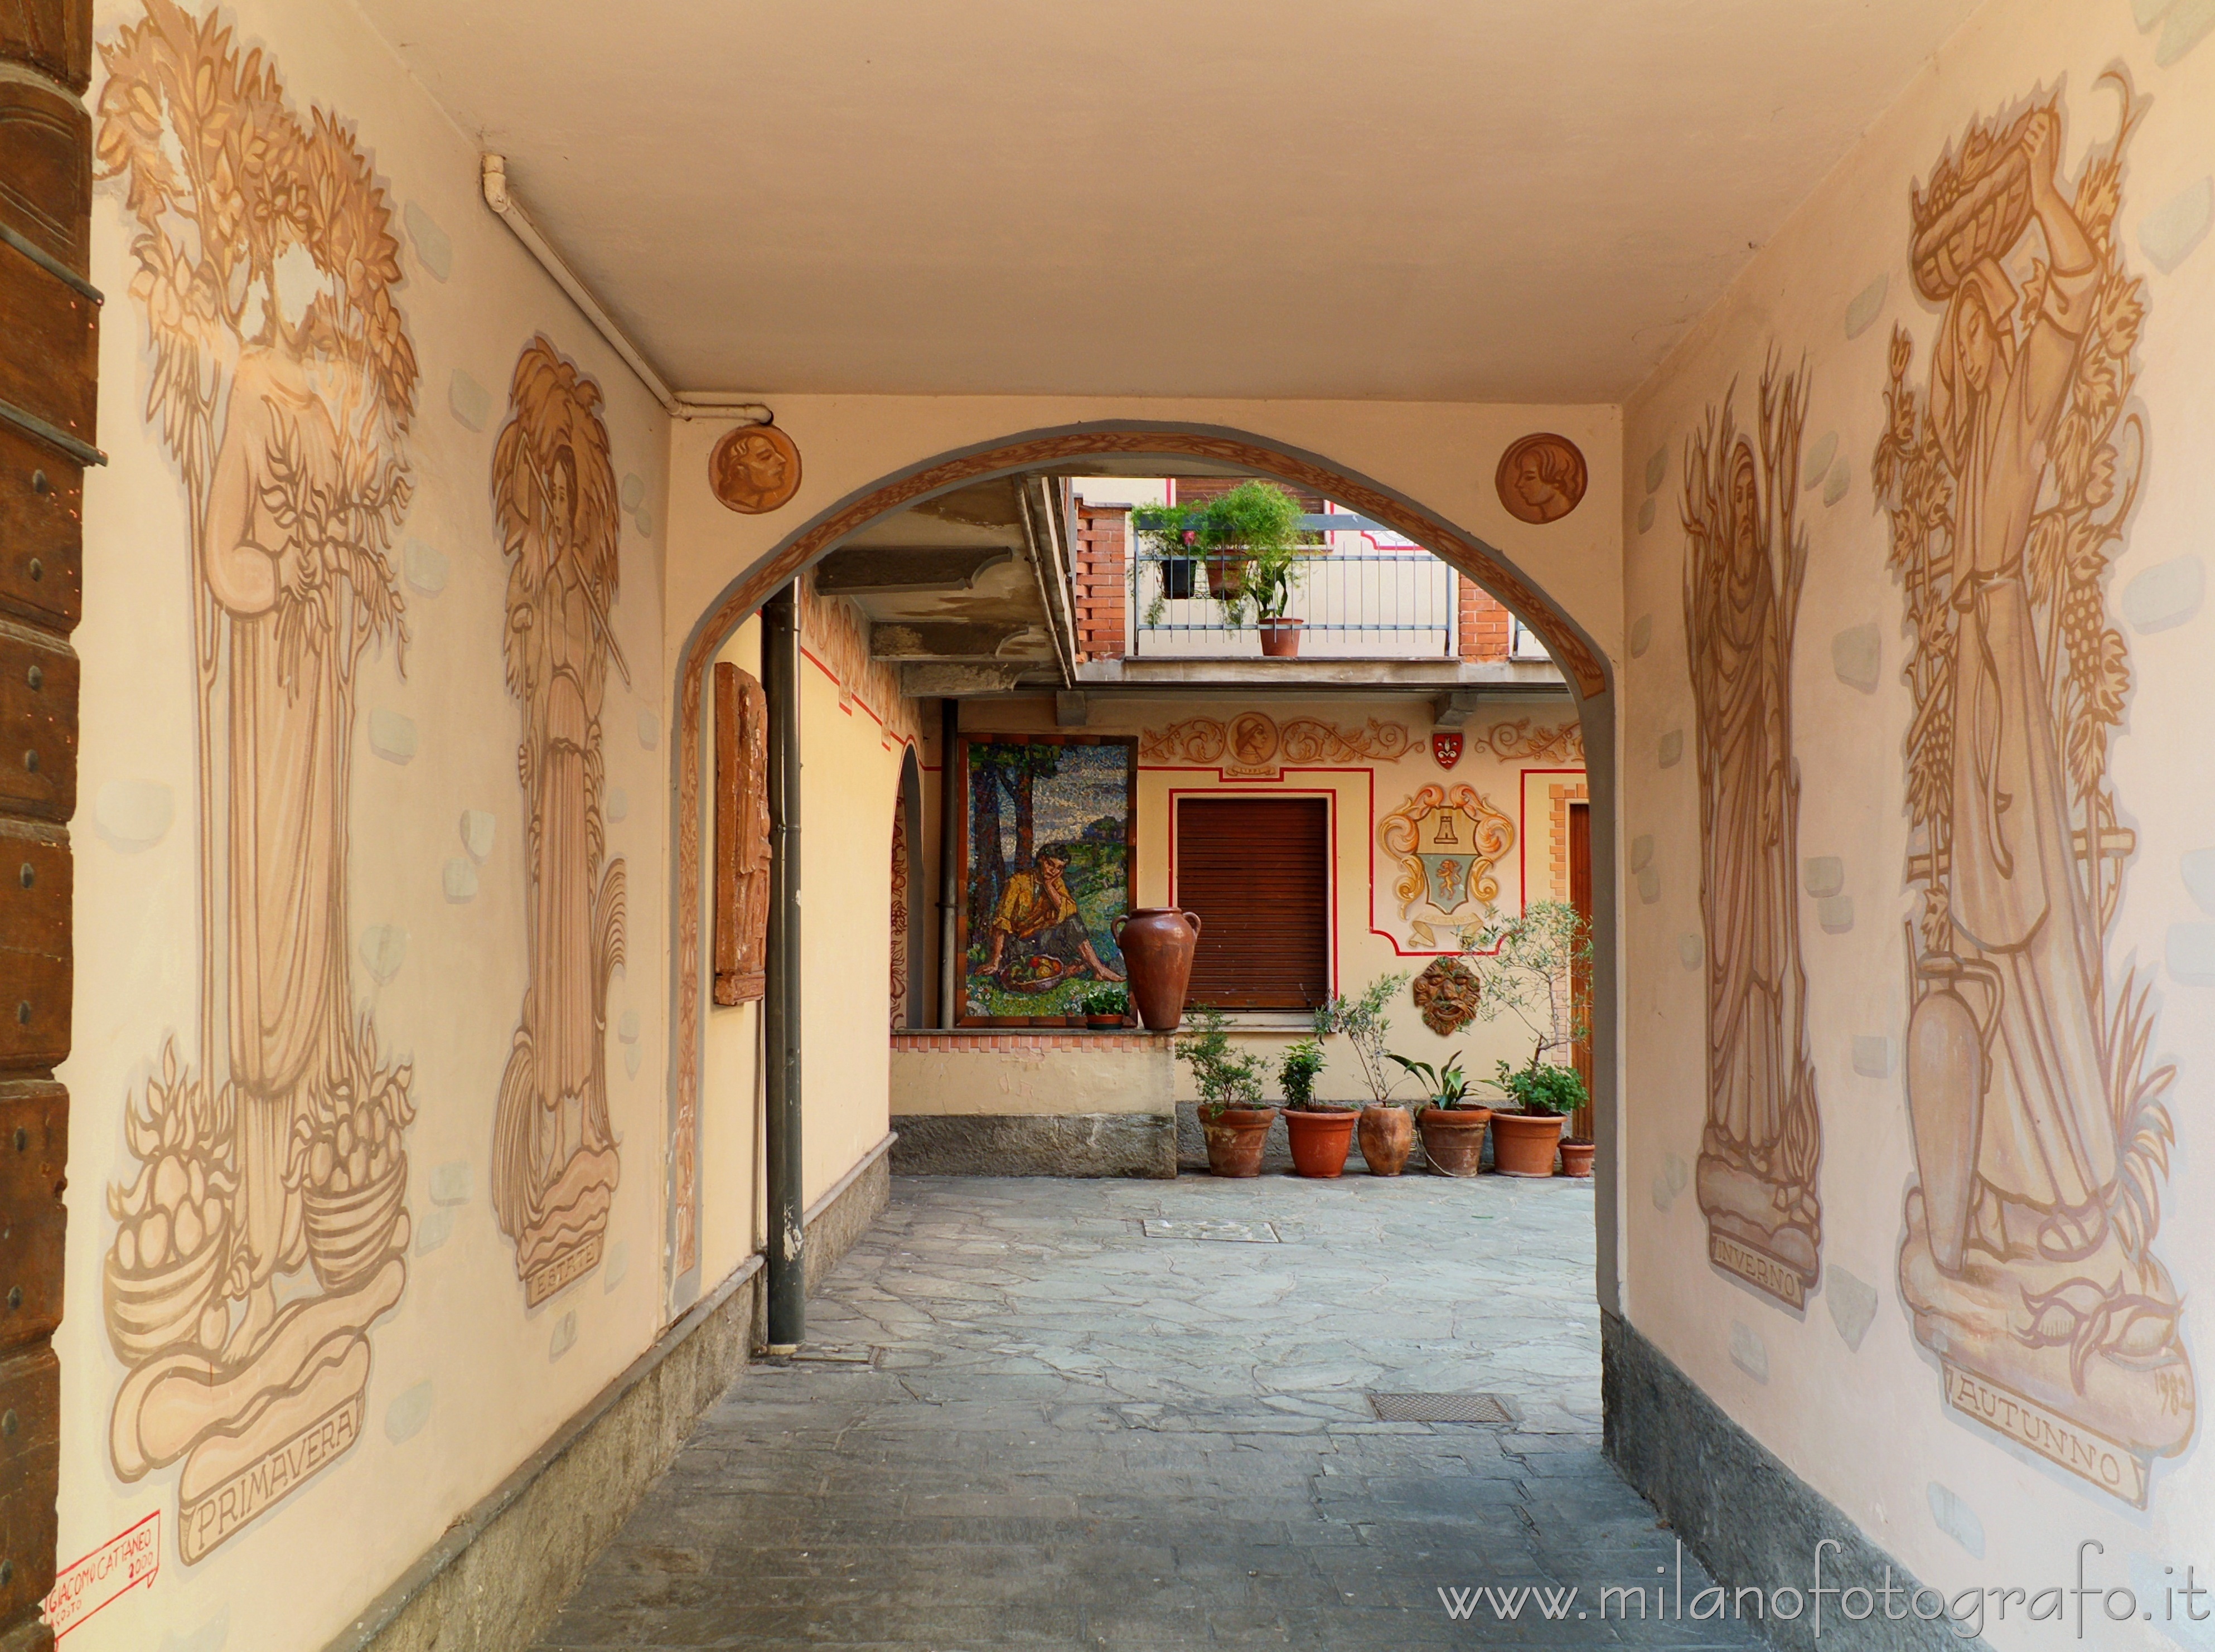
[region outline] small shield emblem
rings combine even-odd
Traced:
[[[1425,871],[1426,899],[1439,912],[1451,915],[1469,901],[1471,864],[1470,847],[1460,835],[1470,824],[1456,810],[1439,810],[1421,823],[1418,858]]]
[[[1458,762],[1463,749],[1463,734],[1458,731],[1435,731],[1432,737],[1432,748],[1435,760],[1442,768],[1451,769]]]

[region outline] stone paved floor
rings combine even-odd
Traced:
[[[752,1367],[711,1411],[540,1643],[544,1652],[718,1647],[1183,1649],[1200,1646],[1641,1648],[1756,1647],[1743,1631],[1708,1623],[1600,1620],[1598,1588],[1675,1579],[1675,1541],[1599,1455],[1599,1342],[1591,1276],[1593,1210],[1590,1184],[1349,1176],[1341,1182],[895,1178],[891,1205],[810,1305],[810,1359]],[[1516,1426],[1379,1423],[1364,1396],[1369,1390],[1498,1392],[1519,1415]],[[1145,1238],[1145,1217],[1276,1223],[1281,1244]],[[1559,1621],[1545,1621],[1530,1586],[1580,1591]],[[1452,1622],[1439,1588],[1494,1590]],[[1707,1583],[1685,1559],[1683,1600]]]

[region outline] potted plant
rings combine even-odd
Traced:
[[[1190,505],[1141,505],[1132,511],[1132,523],[1142,559],[1153,559],[1160,571],[1160,589],[1148,611],[1148,623],[1159,623],[1159,606],[1171,600],[1189,600],[1194,594],[1194,554],[1198,540],[1197,508]]]
[[[1415,1117],[1422,1134],[1427,1159],[1433,1172],[1454,1178],[1473,1177],[1480,1172],[1485,1130],[1493,1112],[1471,1097],[1457,1050],[1437,1066],[1393,1054],[1390,1057],[1425,1085],[1427,1099]]]
[[[1227,622],[1235,629],[1242,624],[1245,606],[1256,599],[1256,576],[1264,560],[1278,570],[1274,613],[1280,618],[1297,573],[1292,566],[1301,537],[1303,513],[1298,499],[1279,486],[1256,479],[1246,480],[1201,505],[1187,522],[1206,566],[1210,595],[1224,606]]]
[[[1294,1170],[1302,1176],[1330,1178],[1341,1175],[1359,1112],[1355,1109],[1317,1101],[1313,1093],[1314,1081],[1325,1062],[1321,1043],[1312,1037],[1297,1041],[1284,1052],[1278,1069],[1285,1104],[1285,1117]]]
[[[1126,986],[1117,985],[1096,989],[1086,994],[1079,1002],[1085,1025],[1095,1030],[1120,1029],[1127,1025],[1130,1013],[1129,994]]]
[[[1256,551],[1249,563],[1245,592],[1254,608],[1263,656],[1269,658],[1296,658],[1305,621],[1288,615],[1285,609],[1304,570],[1303,559],[1295,546],[1281,544]]]
[[[1523,1023],[1532,1040],[1531,1057],[1519,1068],[1500,1062],[1496,1085],[1515,1106],[1494,1112],[1494,1170],[1509,1175],[1551,1176],[1566,1117],[1586,1099],[1585,1086],[1574,1068],[1550,1057],[1565,1056],[1585,1034],[1581,1009],[1572,987],[1574,974],[1589,960],[1591,946],[1585,919],[1567,902],[1539,902],[1511,917],[1497,916],[1462,933],[1464,955],[1480,979],[1479,1013],[1488,1021],[1510,1013]]]
[[[1261,1062],[1251,1052],[1234,1054],[1230,1047],[1227,1017],[1212,1007],[1193,1006],[1188,1016],[1192,1029],[1176,1040],[1173,1053],[1189,1066],[1200,1096],[1199,1110],[1212,1173],[1221,1177],[1248,1178],[1258,1176],[1267,1136],[1277,1110],[1261,1105]]]
[[[1414,1127],[1408,1110],[1391,1099],[1399,1076],[1387,1072],[1384,1047],[1390,1024],[1384,1007],[1409,977],[1404,973],[1378,978],[1356,1000],[1336,995],[1317,1008],[1313,1023],[1315,1037],[1344,1035],[1353,1046],[1365,1081],[1371,1092],[1371,1101],[1360,1111],[1358,1129],[1362,1155],[1371,1174],[1384,1176],[1401,1174],[1413,1146]]]
[[[1512,1068],[1503,1060],[1497,1064],[1496,1085],[1517,1103],[1517,1111],[1494,1114],[1508,1129],[1495,1142],[1496,1167],[1506,1174],[1542,1177],[1554,1175],[1556,1141],[1568,1117],[1587,1101],[1586,1087],[1574,1067],[1549,1063]],[[1590,1174],[1592,1143],[1582,1143],[1583,1172],[1566,1169],[1572,1144],[1562,1141],[1559,1144],[1567,1174]]]

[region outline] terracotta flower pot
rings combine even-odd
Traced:
[[[1596,1143],[1587,1141],[1565,1140],[1561,1144],[1562,1175],[1574,1178],[1587,1178],[1592,1177]]]
[[[1496,1112],[1493,1116],[1495,1172],[1506,1175],[1536,1178],[1554,1176],[1559,1139],[1568,1122],[1565,1116],[1555,1114],[1530,1114]]]
[[[1487,1122],[1496,1116],[1486,1108],[1445,1108],[1434,1105],[1424,1108],[1416,1119],[1422,1134],[1426,1155],[1434,1173],[1466,1178],[1479,1174]]]
[[[1202,926],[1198,914],[1171,909],[1139,909],[1115,919],[1109,927],[1125,958],[1131,999],[1146,1030],[1157,1032],[1173,1031],[1179,1027],[1193,956]]]
[[[1298,618],[1261,619],[1258,627],[1262,653],[1267,658],[1294,658],[1298,656],[1304,621]]]
[[[1359,1119],[1359,1137],[1362,1155],[1371,1173],[1377,1176],[1400,1176],[1412,1151],[1414,1125],[1408,1108],[1371,1104],[1362,1108]]]
[[[1202,1122],[1211,1173],[1225,1178],[1254,1178],[1259,1174],[1266,1141],[1277,1110],[1271,1108],[1249,1109],[1225,1108],[1211,1118],[1203,1112]]]
[[[1326,1111],[1287,1111],[1285,1115],[1295,1173],[1304,1177],[1334,1178],[1342,1174],[1359,1114],[1353,1109],[1335,1109]]]

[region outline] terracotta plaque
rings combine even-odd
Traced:
[[[727,507],[743,514],[762,514],[775,511],[788,502],[796,492],[801,479],[801,460],[794,441],[776,426],[764,424],[738,426],[721,437],[709,456],[709,476],[712,491]]]
[[[1536,525],[1549,523],[1568,516],[1580,503],[1587,486],[1587,466],[1580,449],[1566,437],[1544,432],[1528,435],[1512,444],[1501,456],[1495,475],[1495,488],[1505,508],[1519,520]]]

